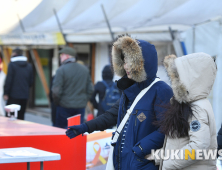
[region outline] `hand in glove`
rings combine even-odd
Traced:
[[[152,161],[150,160],[155,160],[154,156],[151,154],[147,155],[146,154],[145,159]]]
[[[66,135],[71,139],[77,136],[86,132],[88,132],[88,130],[89,130],[87,125],[84,123],[82,124],[73,126],[69,126],[67,132],[66,130]]]

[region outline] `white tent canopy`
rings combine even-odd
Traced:
[[[151,40],[162,40],[169,41],[171,38],[168,32],[168,26],[171,25],[174,30],[184,30],[191,26],[208,20],[215,17],[222,15],[222,11],[220,8],[222,5],[222,0],[169,0],[111,0],[113,1],[107,0],[59,0],[55,1],[51,0],[42,0],[36,8],[21,20],[26,33],[36,33],[45,32],[43,33],[60,32],[59,27],[52,9],[56,9],[64,33],[67,34],[67,40],[74,42],[92,42],[92,38],[95,41],[110,41],[112,40],[105,20],[101,5],[103,5],[110,23],[113,32],[117,34],[127,32],[140,37],[144,36],[145,33],[152,33],[153,37]],[[18,21],[16,26],[7,33],[14,34],[23,33],[23,32]]]

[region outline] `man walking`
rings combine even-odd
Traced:
[[[12,51],[12,55],[11,62],[9,63],[7,75],[4,87],[4,100],[7,100],[7,105],[12,104],[17,104],[21,106],[21,108],[19,112],[18,113],[18,119],[24,120],[24,116],[29,95],[29,89],[31,86],[33,82],[33,70],[31,64],[27,62],[27,57],[23,56],[22,55],[23,51],[17,48]]]
[[[62,128],[67,128],[67,118],[81,113],[81,123],[85,122],[84,121],[84,117],[85,109],[87,102],[90,98],[92,94],[93,90],[92,84],[90,76],[89,71],[86,67],[82,65],[77,63],[75,58],[76,54],[74,49],[70,47],[64,47],[60,52],[60,59],[62,66],[57,70],[55,78],[53,82],[52,90],[54,102],[55,102],[57,106],[56,115],[56,126]]]

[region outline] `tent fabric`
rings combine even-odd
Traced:
[[[59,10],[63,8],[63,6],[70,0],[42,0],[40,4],[32,11],[25,17],[22,20],[22,24],[24,25],[25,31],[26,32],[42,32],[40,31],[31,29],[29,28],[32,28],[40,24],[52,16],[54,16],[53,9]],[[23,31],[19,23],[17,23],[17,26],[9,32],[12,33],[22,33]],[[41,31],[43,32],[48,32],[46,29],[45,31]],[[24,4],[23,4],[24,6],[26,5]],[[58,29],[58,27],[55,28]]]
[[[10,32],[11,29],[16,26],[19,22],[19,18],[23,18],[26,16],[33,10],[38,6],[41,0],[31,0],[33,1],[27,0],[21,0],[17,1],[13,0],[0,0],[0,24],[1,22],[0,33],[2,34]]]
[[[166,26],[181,25],[175,29],[178,30],[183,30],[188,27],[208,20],[215,17],[222,15],[222,11],[220,8],[222,5],[222,0],[166,0],[116,0],[71,0],[42,0],[36,8],[25,17],[21,19],[27,33],[40,33],[42,32],[47,33],[60,32],[59,27],[52,9],[56,9],[63,31],[63,33],[67,35],[67,40],[77,42],[75,39],[81,39],[81,35],[85,42],[91,41],[94,37],[99,37],[94,41],[96,42],[100,40],[107,41],[112,41],[111,36],[109,39],[110,34],[107,25],[101,6],[103,5],[110,23],[113,32],[116,34],[127,32],[138,35],[145,33],[156,33],[152,35],[157,35],[156,41],[160,33],[167,31]],[[22,33],[22,28],[17,21],[17,25],[12,29],[8,31],[8,34],[17,34]],[[167,37],[165,41],[170,40]],[[164,40],[163,36],[162,40]]]
[[[148,20],[152,20],[154,18],[162,15],[170,11],[184,3],[184,2],[188,0],[173,0],[167,3],[166,0],[149,0],[151,1],[143,0],[129,0],[131,1],[123,0],[112,0],[114,1],[106,0],[94,0],[89,3],[84,2],[79,0],[69,0],[59,12],[58,10],[58,16],[60,20],[64,33],[72,33],[79,32],[87,30],[95,30],[101,28],[106,28],[107,26],[101,6],[103,5],[110,22],[111,26],[121,29],[123,31],[130,31],[129,28],[134,28],[143,27],[143,23]],[[49,18],[42,23],[34,27],[27,28],[27,30],[32,32],[41,31],[58,31],[58,25],[53,14]],[[51,8],[51,14],[52,12],[52,7],[47,10],[49,12]]]
[[[174,24],[193,25],[198,24],[205,21],[209,20],[215,17],[220,16],[222,15],[222,11],[221,9],[222,5],[222,1],[220,0],[210,0],[212,1],[206,0],[189,0],[184,3],[176,8],[161,16],[149,22],[143,24],[147,26],[151,25],[170,24]]]
[[[180,34],[180,39],[185,42],[187,50],[188,53],[201,52],[207,53],[208,54],[212,56],[216,56],[218,53],[218,48],[220,31],[220,22],[216,21],[211,22],[207,23],[206,23],[187,30]]]
[[[76,0],[69,0],[60,11],[58,8],[54,8],[57,12],[57,14],[59,18],[59,20],[62,25],[62,27],[64,27],[63,24],[71,20],[71,19],[76,17],[84,11],[87,11],[89,7],[99,0],[89,0],[91,1],[85,0],[78,1]],[[55,17],[55,15],[51,15],[47,20],[34,27],[29,28],[29,31],[34,31],[36,32],[41,31],[41,32],[45,31],[49,32],[50,31],[58,31],[59,27]],[[52,13],[53,9],[51,6],[51,11]]]

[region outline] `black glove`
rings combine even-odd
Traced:
[[[89,131],[88,126],[84,123],[82,124],[73,126],[69,126],[67,132],[66,130],[66,135],[71,139],[79,135]]]

